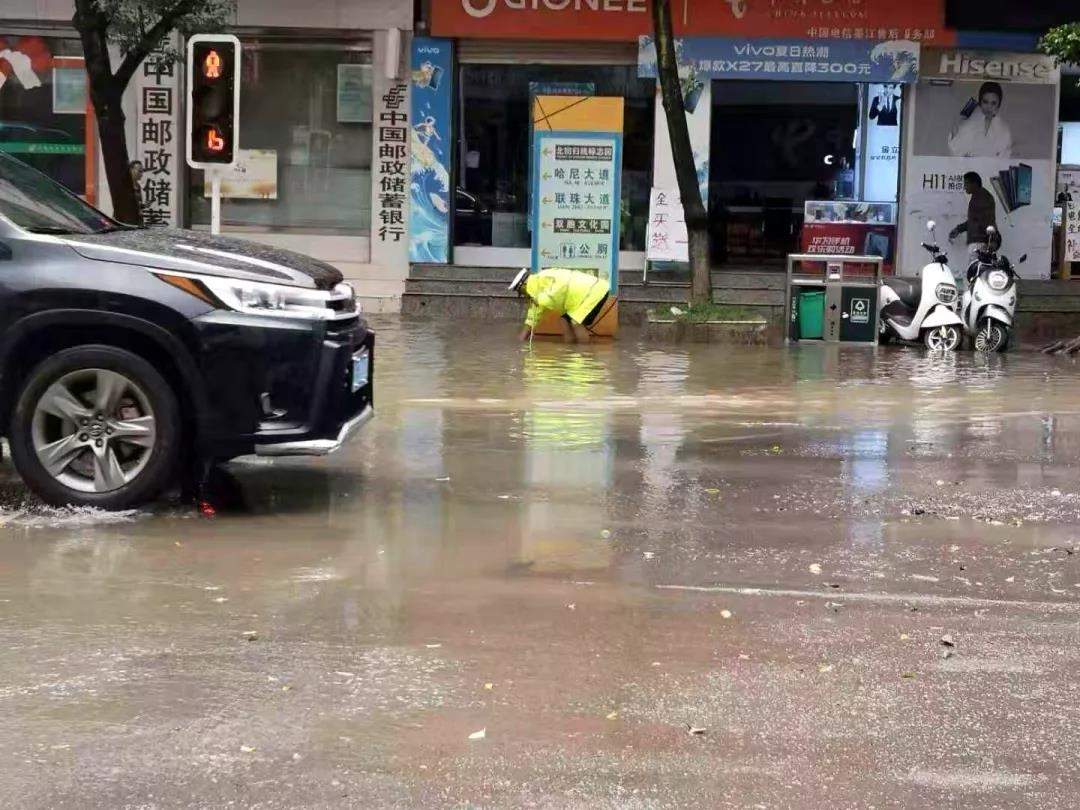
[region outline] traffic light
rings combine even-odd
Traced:
[[[234,35],[196,35],[189,39],[187,49],[187,163],[194,168],[206,168],[231,165],[235,162],[238,138],[240,43]]]

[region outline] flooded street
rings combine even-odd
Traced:
[[[646,346],[630,331],[614,345],[515,344],[515,324],[479,325],[376,317],[376,418],[344,452],[323,460],[242,460],[230,465],[237,503],[211,520],[175,503],[121,514],[12,506],[0,512],[0,805],[7,807],[748,807],[1075,807],[1080,804],[1080,367],[1038,354],[928,356],[919,349]],[[1,485],[6,502],[21,502],[20,486],[5,462]]]

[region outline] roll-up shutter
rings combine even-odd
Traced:
[[[586,42],[478,39],[457,40],[458,58],[461,63],[486,64],[554,64],[583,65],[635,65],[637,61],[637,42]]]

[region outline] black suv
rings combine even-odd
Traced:
[[[13,158],[0,153],[0,432],[8,438],[14,464],[28,485],[48,503],[124,508],[152,499],[186,470],[243,455],[325,455],[339,447],[373,416],[373,334],[358,314],[354,294],[337,269],[303,255],[194,231],[134,228],[115,222],[51,180]]]

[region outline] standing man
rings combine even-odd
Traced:
[[[993,196],[983,185],[980,174],[968,171],[964,176],[964,190],[970,197],[966,222],[958,224],[949,234],[950,241],[966,231],[968,245],[972,252],[985,248],[987,240],[987,227],[992,226],[996,227],[996,204]]]
[[[590,335],[589,329],[601,314],[609,296],[609,286],[606,281],[585,272],[562,268],[549,268],[532,275],[527,268],[523,268],[509,286],[509,290],[526,298],[530,304],[520,336],[521,341],[528,339],[538,323],[544,311],[553,311],[561,317],[564,341],[568,343],[589,341]]]

